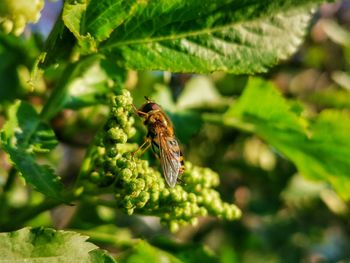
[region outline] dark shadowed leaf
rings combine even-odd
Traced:
[[[57,143],[54,133],[47,124],[41,122],[39,116],[33,107],[27,103],[18,101],[9,108],[8,115],[8,120],[5,124],[1,134],[1,146],[9,155],[15,166],[29,184],[42,193],[53,198],[62,200],[61,192],[63,187],[59,177],[55,175],[53,170],[47,165],[40,165],[36,163],[35,156],[35,152],[46,152],[53,148]]]

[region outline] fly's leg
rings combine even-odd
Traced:
[[[148,117],[148,114],[142,111],[138,110],[134,104],[132,104],[132,106],[135,112],[140,116],[142,116],[146,118]]]
[[[152,145],[151,143],[151,139],[147,137],[143,144],[142,144],[132,155],[133,158],[137,152],[141,150],[141,154],[139,155],[141,155]]]

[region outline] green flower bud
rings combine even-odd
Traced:
[[[122,170],[121,169],[120,176],[123,181],[129,181],[133,176],[133,174],[131,170],[127,168],[126,168]]]
[[[134,208],[129,208],[128,210],[127,208],[127,213],[129,216],[133,214],[134,210]]]
[[[146,184],[144,179],[140,178],[137,180],[137,185],[138,189],[143,190],[144,190]]]
[[[128,160],[124,158],[118,158],[116,162],[116,164],[118,167],[122,169],[127,167],[128,165]]]
[[[190,224],[194,226],[196,226],[198,223],[198,218],[191,218],[190,220]]]
[[[170,192],[169,189],[165,188],[163,188],[161,192],[161,198],[164,199],[168,199],[166,198],[170,196]]]
[[[91,173],[90,176],[91,181],[95,183],[99,183],[101,181],[101,177],[99,173],[96,171],[95,171]]]
[[[200,207],[199,210],[199,215],[202,216],[206,216],[208,213],[207,209],[203,207]]]
[[[176,189],[171,189],[170,192],[170,196],[172,200],[176,202],[180,202],[181,200],[181,192]]]
[[[104,155],[106,151],[107,150],[103,147],[97,147],[97,151],[99,155]]]
[[[0,30],[1,28],[7,33],[13,32],[16,35],[20,35],[24,30],[27,23],[34,23],[38,21],[40,17],[40,12],[44,5],[44,0],[19,0],[15,1],[11,0],[2,0],[0,3]]]
[[[158,203],[159,197],[159,193],[157,190],[156,192],[152,192],[151,195],[150,200],[151,198],[151,202],[156,203]]]
[[[127,141],[127,136],[122,129],[121,129],[117,127],[112,127],[114,128],[110,128],[107,132],[109,138],[115,141],[122,143],[126,143]]]
[[[193,203],[196,203],[197,202],[197,198],[195,194],[194,193],[190,193],[186,196],[188,197],[183,199],[187,199],[189,202]],[[186,191],[185,194],[187,194]]]
[[[114,157],[118,154],[118,150],[117,147],[111,147],[107,149],[107,156],[110,157]]]
[[[175,207],[172,211],[172,217],[176,218],[180,218],[183,214],[183,208],[179,207]]]
[[[104,161],[104,162],[103,166],[105,171],[110,171],[114,170],[115,166],[115,162],[113,158],[109,158],[107,157]]]
[[[178,231],[180,227],[178,223],[178,222],[173,221],[171,222],[170,223],[169,227],[171,232],[173,233]]]
[[[124,201],[123,204],[124,208],[129,209],[135,208],[134,207],[134,203],[133,205],[132,198],[130,196],[126,196],[123,201]]]
[[[147,203],[150,198],[150,194],[147,192],[141,192],[138,198],[139,201],[136,204],[137,207],[140,208],[144,207],[146,203]]]
[[[222,202],[219,193],[212,188],[220,183],[218,174],[207,168],[197,167],[188,162],[185,163],[185,171],[181,178],[185,184],[178,184],[173,188],[168,187],[160,168],[152,169],[147,162],[132,154],[138,147],[131,143],[126,143],[136,131],[133,125],[134,121],[131,96],[127,90],[120,90],[119,94],[112,99],[111,111],[109,119],[96,140],[96,149],[91,162],[92,171],[90,175],[91,182],[101,186],[100,179],[105,183],[106,178],[112,178],[115,183],[113,188],[116,206],[124,210],[130,215],[136,212],[140,214],[153,214],[159,216],[162,224],[167,225],[173,233],[181,226],[187,224],[197,224],[197,216],[205,216],[209,214],[230,220],[236,219],[240,215],[240,211],[235,205]]]

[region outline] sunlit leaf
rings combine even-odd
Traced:
[[[225,101],[225,100],[220,94],[215,87],[213,83],[209,78],[202,76],[197,76],[199,77],[194,77],[187,82],[182,93],[180,95],[178,99],[177,104],[178,108],[192,108],[210,106],[216,106],[221,103]]]
[[[155,69],[176,72],[208,72],[219,70],[236,73],[245,73],[264,72],[279,61],[290,56],[301,42],[311,16],[311,11],[315,4],[322,2],[318,0],[298,1],[284,1],[280,0],[268,1],[253,1],[243,4],[238,0],[207,2],[178,0],[174,1],[118,1],[105,0],[88,2],[67,1],[64,6],[63,17],[66,25],[79,41],[83,51],[94,52],[98,50],[106,55],[110,59],[115,59],[129,68],[141,70]]]
[[[310,122],[291,111],[287,102],[277,91],[271,83],[258,79],[251,79],[248,84],[247,87],[239,101],[229,109],[225,116],[226,123],[233,126],[238,121],[250,125],[252,131],[261,137],[292,161],[297,167],[301,174],[311,179],[325,181],[332,185],[337,192],[341,196],[346,200],[350,199],[350,178],[348,172],[350,168],[350,141],[348,138],[348,132],[350,129],[350,117],[348,113],[328,110],[321,113],[314,121]]]
[[[74,232],[66,231],[57,231],[53,229],[45,228],[24,228],[20,230],[8,233],[0,233],[0,259],[6,259],[6,262],[26,262],[31,263],[70,262],[84,263],[105,262],[116,262],[112,257],[108,255],[103,251],[99,249],[93,244],[85,241],[89,238]]]

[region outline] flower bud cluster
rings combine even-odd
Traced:
[[[19,0],[15,1],[11,0],[2,0],[0,3],[0,29],[8,33],[12,33],[16,35],[20,35],[24,30],[27,23],[32,23],[38,21],[40,17],[40,12],[44,5],[44,0]]]
[[[145,215],[158,216],[163,224],[168,225],[171,231],[176,231],[181,226],[189,223],[196,224],[199,216],[213,215],[224,219],[231,220],[238,218],[242,212],[234,205],[223,202],[218,192],[212,188],[219,185],[219,175],[207,168],[199,168],[186,161],[185,171],[179,183],[173,188],[168,187],[162,174],[149,166],[148,162],[132,155],[131,144],[126,141],[136,133],[133,124],[132,101],[129,93],[125,89],[121,95],[114,97],[111,113],[98,142],[96,153],[93,160],[93,170],[90,174],[90,180],[100,186],[112,185],[113,192],[116,202],[116,207],[123,209],[130,215],[134,213]]]

